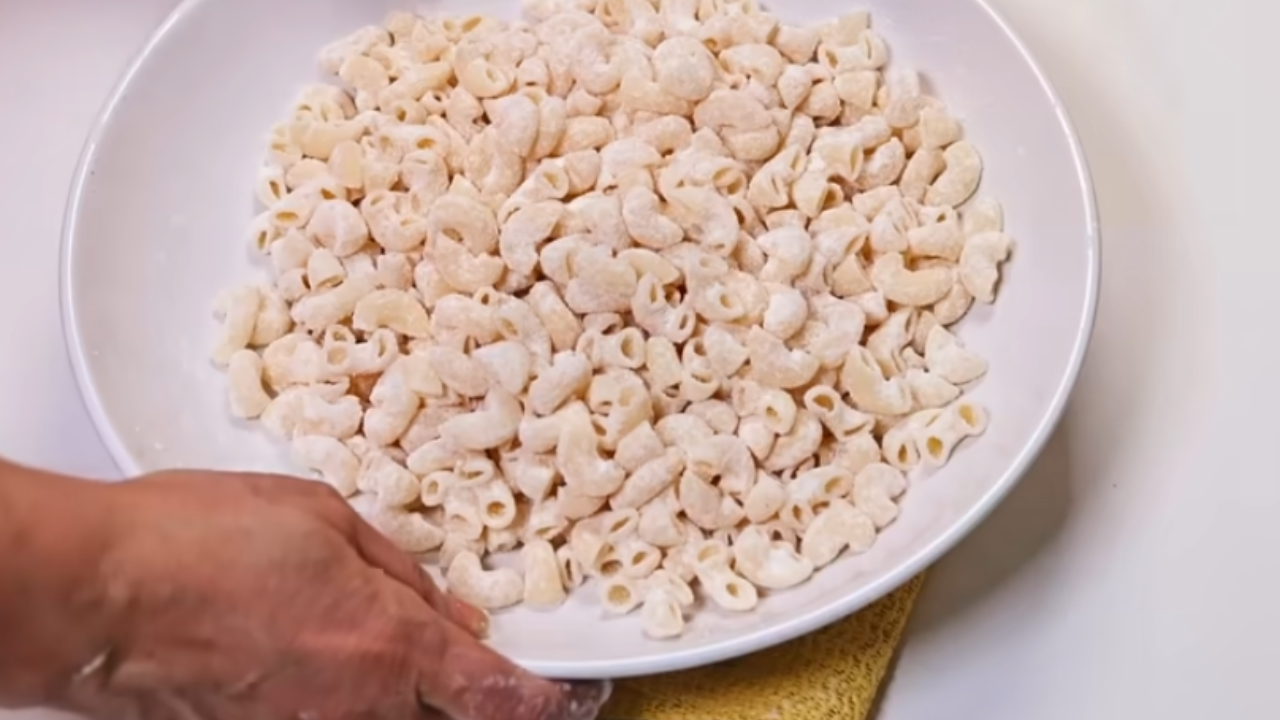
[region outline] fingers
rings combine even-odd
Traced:
[[[427,628],[419,646],[420,670],[419,691],[424,704],[438,708],[455,720],[594,720],[609,696],[612,686],[607,682],[562,683],[541,679],[519,668],[486,646],[451,625],[441,623]]]
[[[441,614],[474,635],[481,637],[488,633],[489,621],[486,613],[440,590],[416,561],[397,547],[363,519],[333,488],[325,484],[286,476],[252,473],[238,473],[237,478],[251,491],[269,500],[283,500],[308,507],[324,522],[339,532],[356,550],[367,564],[381,570],[394,579],[410,588]]]
[[[394,579],[410,588],[442,615],[475,636],[482,637],[488,632],[489,620],[486,613],[442,591],[425,571],[412,557],[405,553],[353,511],[349,511],[346,521],[348,527],[345,534],[368,564],[381,570]]]
[[[489,619],[486,613],[442,591],[414,558],[401,550],[360,516],[335,491],[316,496],[316,513],[346,538],[367,564],[380,570],[412,590],[446,618],[478,637],[483,637],[488,631]]]

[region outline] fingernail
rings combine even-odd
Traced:
[[[474,635],[481,638],[485,637],[488,633],[490,626],[490,619],[487,613],[482,609],[460,600],[454,599],[455,607],[458,611],[457,614],[468,619],[466,624]]]
[[[611,696],[613,687],[609,679],[599,681],[582,681],[565,683],[567,701],[565,707],[565,714],[558,720],[595,720]]]

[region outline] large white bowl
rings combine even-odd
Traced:
[[[385,0],[186,0],[155,34],[114,91],[87,145],[68,203],[62,272],[65,327],[79,383],[100,433],[123,472],[132,475],[174,466],[291,471],[282,449],[255,428],[232,422],[226,407],[224,378],[208,361],[215,329],[210,303],[219,290],[263,271],[250,263],[244,228],[254,212],[253,182],[269,126],[284,116],[301,83],[318,79],[314,57],[321,46],[410,2]],[[990,373],[973,395],[990,408],[991,428],[981,440],[964,447],[942,472],[912,485],[898,520],[865,556],[843,559],[800,588],[767,598],[756,613],[732,617],[704,610],[683,638],[669,643],[645,640],[635,619],[603,621],[593,599],[577,600],[549,615],[519,609],[496,618],[494,645],[533,671],[560,677],[618,677],[669,671],[732,658],[790,639],[849,615],[895,588],[935,560],[985,517],[1027,469],[1058,421],[1084,356],[1095,310],[1099,271],[1097,219],[1084,157],[1059,100],[1015,34],[982,0],[868,0],[874,23],[889,42],[894,62],[924,70],[929,84],[965,121],[967,133],[984,154],[987,170],[980,192],[1002,199],[1017,250],[995,308],[979,307],[963,324],[960,336],[991,361]],[[777,0],[775,10],[788,21],[820,21],[838,9],[825,0]],[[441,0],[426,3],[429,10],[516,14],[517,0]]]

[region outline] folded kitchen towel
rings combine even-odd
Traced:
[[[807,636],[757,654],[713,666],[664,675],[631,679],[618,683],[612,700],[601,717],[615,720],[866,720],[889,668],[922,581],[920,575],[891,594],[853,616]]]

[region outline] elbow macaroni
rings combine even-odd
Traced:
[[[887,48],[862,11],[811,28],[786,25],[751,2],[531,0],[532,25],[516,27],[485,17],[421,19],[404,12],[324,49],[321,63],[343,86],[311,86],[298,99],[292,119],[275,127],[255,191],[263,207],[250,226],[251,240],[275,273],[274,284],[232,288],[214,303],[220,329],[211,359],[227,372],[229,410],[289,442],[293,461],[341,493],[379,530],[408,552],[437,551],[452,593],[482,608],[557,608],[583,584],[593,585],[606,615],[636,615],[644,633],[657,641],[683,635],[698,597],[728,612],[750,612],[765,591],[794,588],[844,555],[866,553],[897,516],[910,471],[941,466],[988,427],[987,411],[965,393],[988,372],[987,362],[957,337],[953,327],[975,303],[993,303],[1013,244],[999,202],[977,196],[983,161],[949,109],[924,93],[917,73],[886,68]],[[485,557],[515,550],[521,569],[486,569]]]

